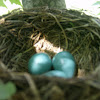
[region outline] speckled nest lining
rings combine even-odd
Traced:
[[[90,81],[88,82],[93,83],[94,85],[90,85],[86,84],[88,79],[83,80],[77,79],[73,79],[69,80],[58,78],[50,78],[38,76],[33,76],[27,73],[26,74],[23,72],[27,72],[27,64],[29,59],[34,53],[39,52],[44,52],[48,53],[51,57],[51,59],[54,55],[54,54],[64,50],[71,52],[75,58],[77,65],[78,68],[81,68],[85,70],[90,71],[94,70],[97,65],[99,61],[100,43],[100,34],[99,19],[89,16],[86,15],[77,11],[69,10],[60,10],[40,8],[34,8],[34,9],[26,11],[20,11],[18,10],[11,13],[0,18],[0,57],[1,61],[5,64],[6,68],[11,70],[11,72],[3,70],[1,70],[0,77],[3,82],[12,81],[16,84],[18,91],[14,96],[14,100],[20,98],[21,100],[27,98],[26,100],[39,100],[76,100],[78,97],[78,100],[99,100],[100,96],[99,89],[94,87],[95,82]],[[35,85],[35,90],[31,87],[34,87]]]

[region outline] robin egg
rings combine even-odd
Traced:
[[[57,54],[53,57],[52,62],[54,69],[57,70],[64,72],[66,74],[67,78],[72,78],[74,76],[75,72],[75,66],[76,66],[74,57],[72,56],[73,55],[68,52],[64,51],[62,52],[61,52]]]
[[[54,70],[47,72],[42,75],[44,75],[50,77],[60,77],[67,78],[66,74],[64,72],[57,70]]]
[[[42,74],[50,70],[52,65],[52,63],[51,59],[48,54],[44,53],[36,53],[38,54],[34,54],[29,60],[28,65],[28,69],[31,74],[33,74],[37,75]]]
[[[70,59],[74,61],[75,61],[74,57],[73,56],[70,52],[64,51],[57,53],[53,58],[54,61],[57,57],[58,59],[64,57],[65,57]]]

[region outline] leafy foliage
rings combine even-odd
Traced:
[[[100,5],[100,1],[97,1],[97,2],[92,5]]]
[[[97,2],[92,5],[99,5],[98,9],[99,8],[100,10],[100,1],[95,1]],[[100,13],[97,14],[100,15]]]
[[[0,6],[5,7],[7,8],[3,1],[4,0],[0,0]]]
[[[5,84],[1,83],[0,84],[0,100],[4,100],[8,99],[16,92],[16,88],[14,84],[11,82],[9,82]]]
[[[15,3],[16,4],[21,5],[21,2],[18,0],[8,0],[12,3],[11,4]]]
[[[20,0],[9,0],[11,3],[12,5],[14,3],[19,5],[22,6]],[[7,8],[5,4],[4,5],[4,1],[7,1],[5,0],[0,0],[0,6],[5,7]]]

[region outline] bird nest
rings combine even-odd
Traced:
[[[17,87],[17,91],[12,98],[15,100],[67,100],[99,100],[100,98],[100,85],[98,88],[98,80],[96,83],[92,80],[87,78],[77,79],[78,78],[66,79],[53,77],[51,78],[40,76],[31,75],[28,73],[28,69],[27,67],[28,61],[32,55],[38,52],[44,52],[48,53],[51,57],[51,58],[57,53],[61,51],[68,51],[72,53],[72,54],[75,58],[77,66],[78,69],[82,69],[87,73],[88,73],[94,70],[98,64],[100,59],[99,57],[100,55],[100,24],[99,26],[100,21],[99,19],[94,17],[88,16],[81,12],[73,10],[64,10],[50,9],[43,7],[45,8],[36,8],[28,10],[21,11],[19,10],[14,11],[8,14],[1,17],[0,20],[0,57],[1,61],[0,65],[1,67],[0,72],[0,79],[4,82],[12,81],[16,86]]]

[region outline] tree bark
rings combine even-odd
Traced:
[[[66,7],[65,0],[22,0],[23,8],[26,9],[31,9],[35,7],[39,7],[48,6],[48,8],[52,8],[61,9],[66,9]]]

